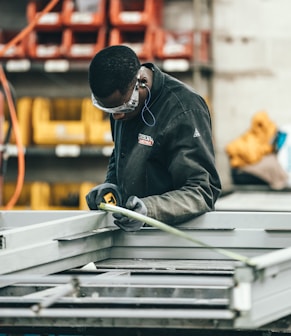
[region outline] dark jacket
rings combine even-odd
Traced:
[[[163,72],[155,65],[148,63],[143,65],[153,70],[153,82],[151,90],[151,99],[149,103],[149,108],[157,121],[153,127],[147,126],[140,115],[128,121],[116,121],[111,119],[112,134],[115,145],[109,164],[106,181],[117,184],[121,190],[124,204],[129,196],[134,195],[142,199],[148,209],[148,216],[164,222],[170,225],[182,222],[200,214],[214,210],[214,205],[221,191],[220,179],[216,170],[212,137],[210,113],[204,100],[189,87]],[[149,123],[154,122],[149,113],[145,112],[144,116]]]

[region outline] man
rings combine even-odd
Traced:
[[[172,225],[180,223],[212,210],[221,190],[220,180],[216,169],[212,139],[211,122],[209,110],[203,98],[178,80],[164,73],[155,64],[147,63],[141,65],[134,51],[127,47],[119,45],[105,48],[95,55],[89,66],[89,84],[91,89],[93,104],[110,115],[114,149],[110,159],[105,183],[93,188],[86,197],[87,203],[91,210],[96,210],[106,193],[112,189],[124,207]],[[145,224],[118,214],[114,214],[115,224],[125,231],[137,231]]]

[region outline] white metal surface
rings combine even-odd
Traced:
[[[126,233],[113,226],[111,215],[100,212],[47,212],[37,213],[25,212],[1,213],[0,234],[2,242],[0,253],[1,274],[0,279],[0,329],[32,326],[43,329],[52,328],[90,327],[96,331],[103,328],[115,330],[119,328],[144,329],[152,328],[173,330],[216,329],[236,330],[241,329],[270,331],[269,324],[291,315],[291,212],[226,212],[218,211],[201,216],[177,227],[188,234],[210,245],[236,251],[254,261],[257,266],[251,267],[236,260],[226,259],[212,250],[149,227],[133,233]],[[93,261],[97,269],[82,272],[78,267]],[[272,330],[290,331],[288,327],[283,328],[279,325],[272,325]],[[55,274],[61,271],[66,273]]]
[[[48,274],[57,272],[84,265],[89,262],[101,252],[112,246],[111,230],[106,227],[107,222],[105,214],[101,212],[96,213],[83,211],[46,211],[9,211],[0,213],[0,274],[21,273]]]

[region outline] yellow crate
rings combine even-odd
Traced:
[[[95,186],[96,186],[96,182],[95,184],[91,182],[85,182],[80,185],[80,195],[79,204],[80,210],[89,210],[86,200],[86,198],[85,198],[88,192]]]
[[[79,210],[79,183],[64,183],[52,184],[45,182],[36,182],[32,184],[31,191],[31,205],[32,209],[39,210]]]
[[[15,205],[12,209],[13,210],[31,210],[31,183],[24,183],[22,190],[16,204]],[[2,190],[2,204],[4,208],[8,203],[13,195],[15,191],[16,186],[15,183],[11,182],[4,182],[4,184]]]
[[[28,97],[23,97],[17,100],[16,111],[21,139],[23,146],[27,146],[31,144],[32,134],[32,125],[31,121],[32,109],[32,98]],[[9,125],[8,119],[9,117],[9,111],[7,103],[5,101],[4,108],[4,113],[5,119],[3,129],[3,133],[2,142],[7,133]],[[9,143],[15,144],[15,135],[13,129],[12,130],[11,137]]]
[[[56,183],[38,182],[34,182],[31,186],[31,208],[35,210],[88,210],[88,208],[85,197],[89,190],[95,186],[95,184],[90,182],[78,183]]]
[[[92,105],[91,99],[87,98],[83,98],[82,109],[87,129],[87,144],[93,144],[103,146],[109,146],[113,145],[110,124],[109,116],[104,114],[105,113]]]
[[[51,145],[62,144],[85,144],[86,140],[86,127],[81,110],[82,99],[53,99],[38,97],[34,99],[32,114],[33,136],[33,140],[35,144]]]
[[[87,194],[96,184],[92,182],[74,183],[50,183],[38,181],[36,182],[28,182],[24,183],[19,199],[12,210],[89,210],[85,198]],[[15,190],[15,183],[11,182],[8,182],[3,184],[2,203],[3,203],[0,208],[4,208],[5,206],[10,200]]]

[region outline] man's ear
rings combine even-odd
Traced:
[[[139,84],[141,86],[139,87],[146,88],[147,84],[146,86],[146,83],[142,82]]]

